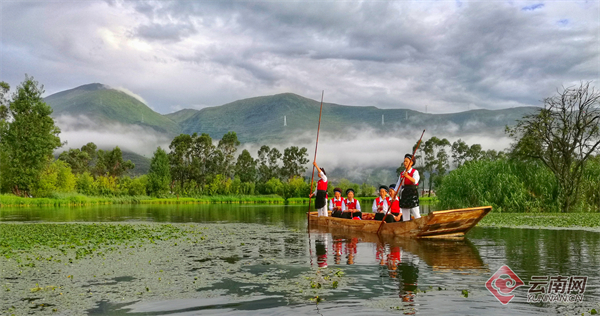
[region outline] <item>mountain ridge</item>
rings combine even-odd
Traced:
[[[65,115],[85,115],[101,121],[147,126],[172,137],[180,133],[207,133],[214,139],[219,139],[224,134],[230,131],[236,132],[240,141],[254,143],[275,143],[282,142],[308,134],[312,135],[316,129],[318,121],[320,102],[290,92],[264,96],[259,96],[238,100],[221,105],[199,109],[185,109],[167,114],[159,114],[130,94],[101,83],[92,83],[50,95],[44,99],[55,111],[54,116]],[[323,103],[321,131],[351,137],[352,133],[370,130],[380,133],[405,129],[428,130],[434,135],[442,136],[446,134],[504,134],[504,126],[513,124],[524,115],[534,112],[538,107],[521,107],[496,110],[478,109],[461,112],[438,114],[425,113],[408,109],[383,109],[372,106],[352,106],[333,103]]]

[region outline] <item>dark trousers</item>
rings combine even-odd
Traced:
[[[394,216],[398,216],[400,214],[395,214],[391,213],[386,216],[385,221],[388,223],[392,223],[397,221],[395,219]],[[401,219],[400,220],[401,222]]]
[[[385,215],[385,213],[375,213],[375,215],[374,220],[378,220],[379,221],[383,220],[383,219]]]
[[[343,212],[342,218],[352,219],[353,217],[357,217],[362,218],[362,213],[360,212]]]
[[[336,217],[341,218],[343,213],[341,210],[335,210],[333,211],[332,212],[332,217]]]

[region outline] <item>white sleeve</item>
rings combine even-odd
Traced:
[[[387,213],[388,210],[387,199],[384,199],[383,204],[382,212],[385,213]]]
[[[415,170],[412,177],[413,177],[415,181],[413,181],[417,184],[419,184],[420,176],[418,170],[415,169]]]
[[[358,211],[362,211],[361,210],[360,204],[358,200],[356,200],[356,208]]]
[[[401,184],[402,174],[401,174],[398,179],[397,184],[396,182],[396,187],[397,191],[399,189]]]
[[[377,202],[376,198],[373,203],[372,210],[373,213],[377,213],[377,205],[376,200]]]
[[[327,182],[327,176],[320,171],[319,172],[319,177],[325,182]]]
[[[329,208],[329,210],[333,211],[333,207],[334,203],[330,203]]]

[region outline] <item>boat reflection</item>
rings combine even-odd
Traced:
[[[421,259],[434,270],[459,270],[482,269],[486,268],[477,250],[468,239],[420,239],[384,236],[361,232],[351,232],[341,229],[313,226],[310,231],[315,238],[318,259],[326,260],[327,243],[328,238],[332,238],[333,263],[337,265],[341,263],[344,256],[348,265],[354,264],[357,253],[357,245],[361,243],[369,243],[374,244],[376,262],[381,266],[386,266],[390,272],[390,278],[398,275],[398,267],[409,263],[416,266]]]
[[[415,300],[418,289],[419,272],[423,262],[434,271],[458,271],[462,274],[474,273],[475,270],[487,269],[474,245],[468,239],[421,239],[385,236],[361,232],[353,232],[342,229],[314,226],[310,230],[310,236],[314,236],[318,267],[327,267],[327,260],[328,240],[331,239],[331,247],[333,254],[333,265],[342,265],[344,260],[347,265],[375,265],[380,267],[380,276],[398,280],[398,295],[403,303],[402,308],[403,314],[409,315],[417,313],[418,307]]]

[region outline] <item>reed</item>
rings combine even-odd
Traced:
[[[559,212],[561,193],[559,187],[553,174],[542,163],[528,162],[517,162],[505,159],[493,161],[485,160],[468,163],[446,175],[437,191],[440,207],[446,209],[469,207],[485,205],[492,205],[495,212],[512,212],[525,213],[548,212]],[[576,212],[600,212],[600,183],[599,158],[597,157],[586,165],[582,186],[577,201]]]

